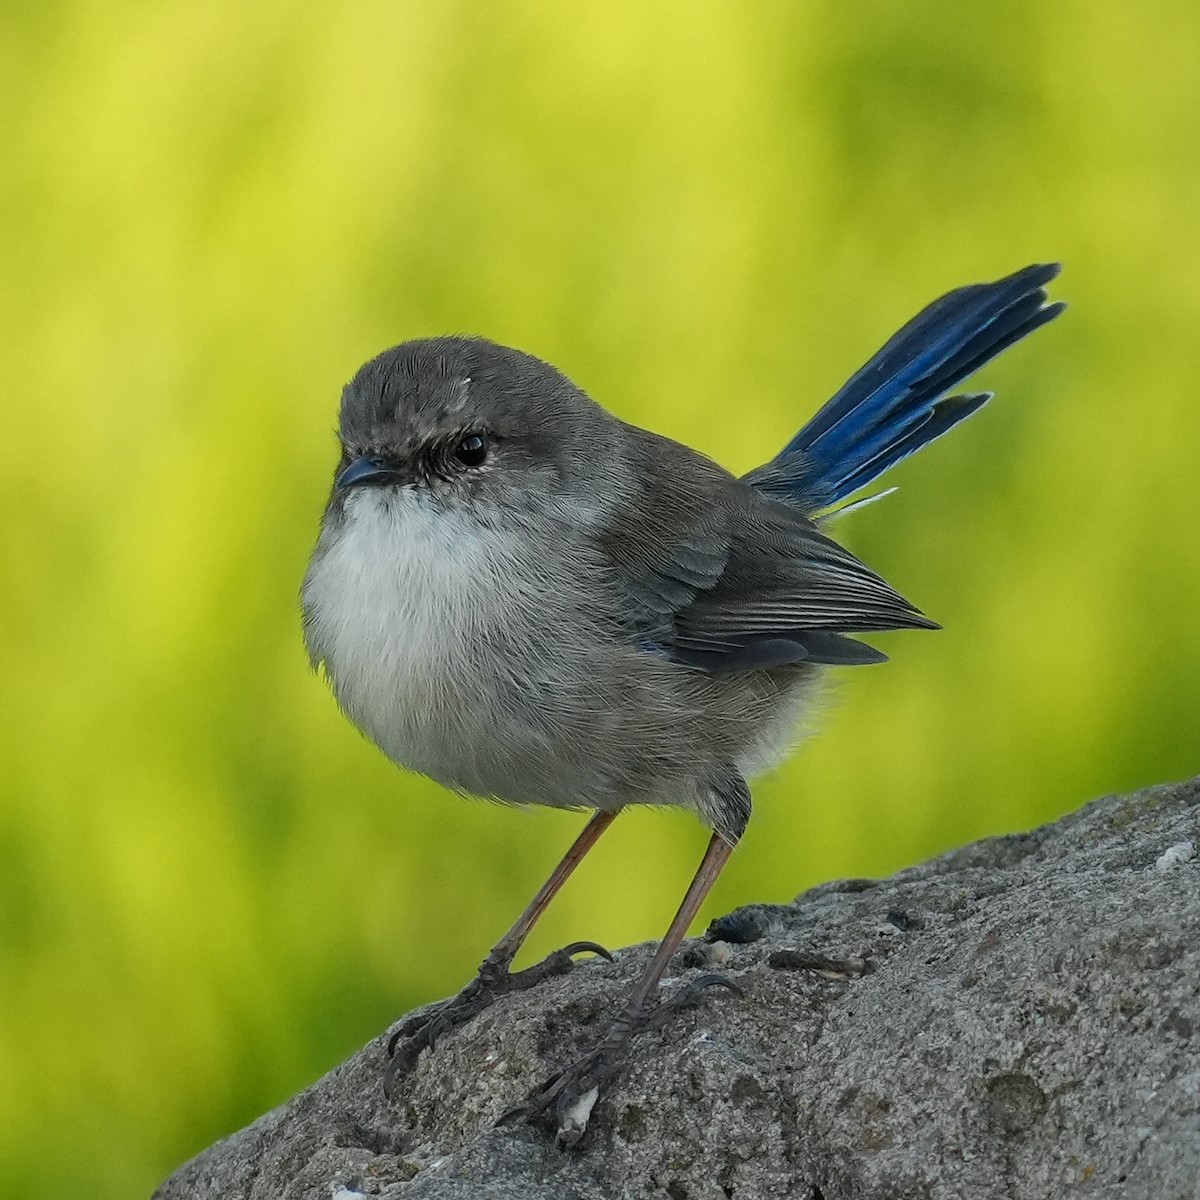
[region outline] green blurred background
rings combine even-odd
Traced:
[[[115,3],[7,3],[0,18],[0,393],[3,397],[0,755],[0,1194],[143,1195],[178,1161],[301,1088],[412,1006],[461,985],[573,837],[582,818],[467,803],[395,770],[342,719],[300,648],[296,593],[336,459],[332,428],[340,386],[363,360],[400,339],[442,331],[479,332],[550,358],[617,413],[698,446],[738,472],[760,463],[904,320],[944,290],[1061,257],[1070,312],[978,377],[1001,398],[953,436],[892,474],[900,493],[844,522],[839,535],[946,629],[880,638],[892,664],[844,674],[820,739],[756,789],[757,817],[704,916],[842,875],[888,872],[954,844],[1050,819],[1094,796],[1195,772],[1200,673],[1197,635],[1200,264],[1199,20],[1194,4],[821,4]],[[582,936],[617,945],[660,935],[701,852],[706,833],[685,814],[623,816],[537,930],[531,954]]]

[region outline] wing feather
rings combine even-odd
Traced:
[[[709,671],[747,670],[798,662],[856,665],[884,660],[883,654],[844,635],[848,633],[937,626],[848,551],[829,538],[798,510],[762,494],[687,448],[643,431],[634,431],[638,492],[613,515],[600,541],[624,596],[629,630],[641,645],[682,663]]]

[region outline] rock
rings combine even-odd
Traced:
[[[1104,1197],[1153,1200],[1200,1197],[1200,862],[1176,849],[1200,834],[1200,781],[1100,800],[1038,831],[975,843],[883,881],[857,880],[824,884],[785,906],[756,905],[713,924],[722,969],[745,994],[712,989],[705,1003],[639,1039],[626,1074],[597,1104],[583,1142],[564,1153],[540,1127],[493,1124],[601,1029],[646,961],[652,947],[634,947],[501,1001],[425,1055],[391,1104],[382,1097],[385,1035],[294,1099],[182,1166],[156,1193],[157,1200],[362,1196],[430,1200],[559,1200],[621,1197],[675,1200],[860,1200]],[[677,960],[672,988],[713,968],[704,942],[690,942]]]

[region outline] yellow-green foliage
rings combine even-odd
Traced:
[[[821,738],[756,790],[756,820],[705,913],[795,892],[831,875],[883,873],[970,838],[1027,827],[1102,793],[1194,772],[1200,699],[1198,502],[1200,270],[1200,81],[1194,4],[985,3],[634,4],[8,2],[0,21],[0,393],[3,397],[0,766],[0,1193],[114,1198],[144,1194],[175,1162],[306,1084],[410,1006],[460,985],[571,839],[581,818],[467,803],[393,769],[345,723],[303,659],[295,596],[336,457],[331,429],[340,385],[364,359],[397,340],[438,331],[477,331],[548,357],[619,414],[696,445],[738,471],[764,460],[899,323],[949,288],[1059,256],[1070,312],[978,377],[1001,398],[893,477],[901,492],[839,527],[851,546],[946,628],[879,638],[892,664],[843,674]],[[626,815],[542,924],[531,954],[579,936],[619,944],[660,934],[700,853],[705,832],[683,813]]]

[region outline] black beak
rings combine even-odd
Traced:
[[[335,485],[338,491],[361,485],[399,482],[401,477],[396,467],[380,456],[363,456],[354,460],[337,475]]]

